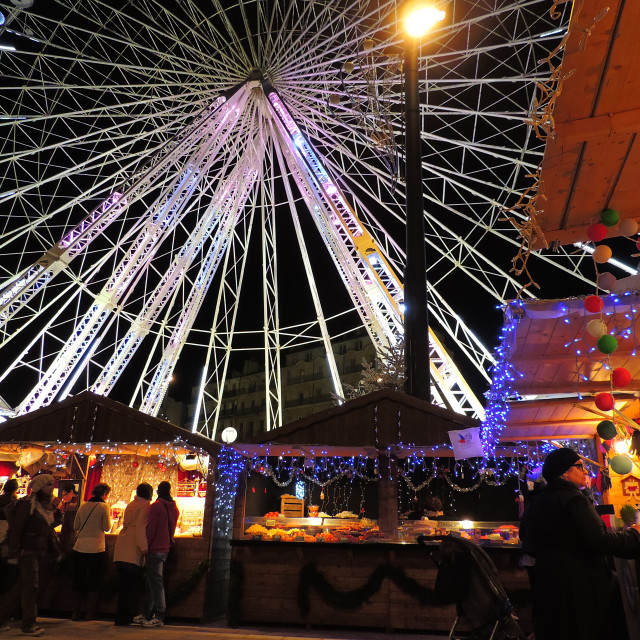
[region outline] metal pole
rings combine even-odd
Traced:
[[[404,274],[404,327],[405,345],[406,391],[410,395],[430,402],[427,292],[426,259],[422,194],[422,180],[419,101],[418,50],[418,38],[409,37],[405,41],[405,159],[406,197],[406,262]]]

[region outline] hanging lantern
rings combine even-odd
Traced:
[[[607,355],[615,352],[618,347],[618,342],[615,336],[610,335],[602,335],[598,340],[596,344],[597,349],[602,353]]]
[[[618,367],[613,370],[611,378],[614,387],[626,387],[631,381],[631,374],[626,368],[622,367]]]
[[[604,290],[612,291],[614,288],[618,279],[611,273],[609,272],[604,272],[599,275],[597,279],[598,287]]]
[[[632,236],[638,233],[638,224],[634,219],[626,218],[621,220],[618,228],[621,235],[627,237]]]
[[[606,245],[598,245],[595,249],[592,255],[593,259],[596,263],[601,264],[608,262],[612,256],[612,250]]]
[[[607,229],[605,225],[601,223],[597,223],[590,226],[587,231],[587,235],[589,239],[593,242],[600,242],[606,237],[607,233]]]
[[[616,225],[620,219],[620,215],[618,211],[614,209],[607,208],[601,212],[601,223],[607,227],[611,227]]]
[[[610,466],[613,471],[621,475],[625,475],[631,472],[633,465],[632,461],[627,454],[618,454],[611,458],[610,462]]]
[[[611,393],[601,392],[596,395],[594,400],[597,408],[603,411],[610,411],[614,406],[614,399]]]
[[[339,94],[331,94],[329,98],[330,103],[333,105],[337,105],[339,104],[341,99]]]
[[[343,68],[344,72],[347,73],[351,73],[354,69],[354,64],[352,61],[348,61],[344,63]]]
[[[617,434],[617,430],[613,422],[609,420],[604,420],[597,424],[596,430],[598,435],[601,439],[605,441],[613,439]]]
[[[604,305],[604,301],[600,296],[594,295],[590,295],[585,298],[584,302],[584,306],[587,311],[591,313],[595,313],[599,312],[603,309]]]
[[[593,337],[598,338],[602,336],[607,333],[607,327],[604,321],[600,319],[593,319],[587,323],[586,328],[587,333]]]

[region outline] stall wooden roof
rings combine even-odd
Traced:
[[[399,444],[429,447],[450,443],[447,431],[479,426],[479,421],[396,391],[381,390],[349,401],[341,405],[315,414],[262,434],[237,445],[238,450],[251,454],[269,449],[270,454],[303,454],[328,452],[332,455],[358,455],[369,452],[373,455],[380,451]],[[450,455],[451,451],[442,449],[441,454]]]
[[[219,444],[199,434],[195,434],[161,419],[150,416],[106,397],[89,392],[85,392],[25,415],[14,418],[0,425],[0,443],[38,443],[57,442],[71,444],[127,443],[133,446],[137,443],[148,445],[172,443],[178,440],[184,441],[186,448],[202,449],[211,454],[217,454],[220,448]],[[128,444],[123,444],[123,451],[127,449]]]
[[[538,203],[540,225],[548,242],[557,240],[562,244],[587,240],[586,229],[598,220],[600,212],[607,207],[619,210],[622,217],[640,220],[640,202],[637,197],[637,177],[640,172],[640,86],[640,39],[636,31],[640,22],[640,2],[620,0],[584,0],[575,3],[562,68],[565,79],[554,108],[555,136],[548,141],[542,165],[542,192],[547,197]]]
[[[585,313],[582,297],[568,300],[532,301],[508,307],[508,315],[516,319],[515,342],[512,346],[510,360],[517,373],[513,388],[523,399],[510,402],[510,413],[502,440],[557,439],[593,436],[598,422],[603,419],[603,414],[594,406],[595,393],[610,390],[610,371],[603,366],[605,357],[594,349],[596,340],[585,331],[587,323],[601,315]],[[640,296],[634,295],[605,298],[604,318],[609,328],[630,329],[632,335],[619,341],[619,347],[610,357],[610,368],[626,367],[629,371],[633,380],[626,388],[613,390],[617,409],[633,420],[640,414],[640,408],[636,395],[640,389],[640,358],[635,357],[634,352],[638,345],[636,335],[640,337],[639,314],[632,311],[640,308]]]

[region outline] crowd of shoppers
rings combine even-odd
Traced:
[[[45,632],[37,623],[37,598],[45,565],[61,558],[56,529],[63,521],[66,512],[76,508],[78,501],[73,487],[66,487],[61,499],[54,498],[54,477],[47,473],[40,473],[30,480],[28,496],[18,500],[18,482],[13,479],[7,481],[0,496],[0,558],[2,573],[0,577],[0,632],[9,631],[11,618],[21,618],[21,630],[24,635],[37,637]],[[171,549],[179,515],[169,482],[161,482],[157,488],[157,499],[152,504],[153,488],[147,482],[138,485],[134,499],[125,509],[122,529],[117,539],[113,557],[118,575],[118,594],[115,624],[120,626],[135,623],[148,627],[164,626],[166,608],[164,586],[164,567]],[[104,535],[112,528],[108,499],[112,487],[101,482],[92,489],[92,497],[76,510],[73,524],[76,536],[72,552],[73,566],[72,620],[91,620],[97,615],[101,590],[108,561]]]

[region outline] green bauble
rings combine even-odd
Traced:
[[[602,420],[597,426],[597,433],[599,437],[603,440],[611,440],[616,436],[617,432],[616,428],[613,422],[609,420]]]
[[[633,467],[633,464],[629,456],[623,454],[619,454],[610,459],[610,466],[613,471],[618,474],[623,475],[630,473]]]
[[[609,335],[608,334],[600,337],[597,342],[596,346],[599,351],[604,354],[610,354],[616,351],[618,347],[618,342],[615,336]]]
[[[601,223],[608,227],[615,226],[618,222],[620,218],[620,214],[617,210],[608,208],[602,211],[601,216]]]

